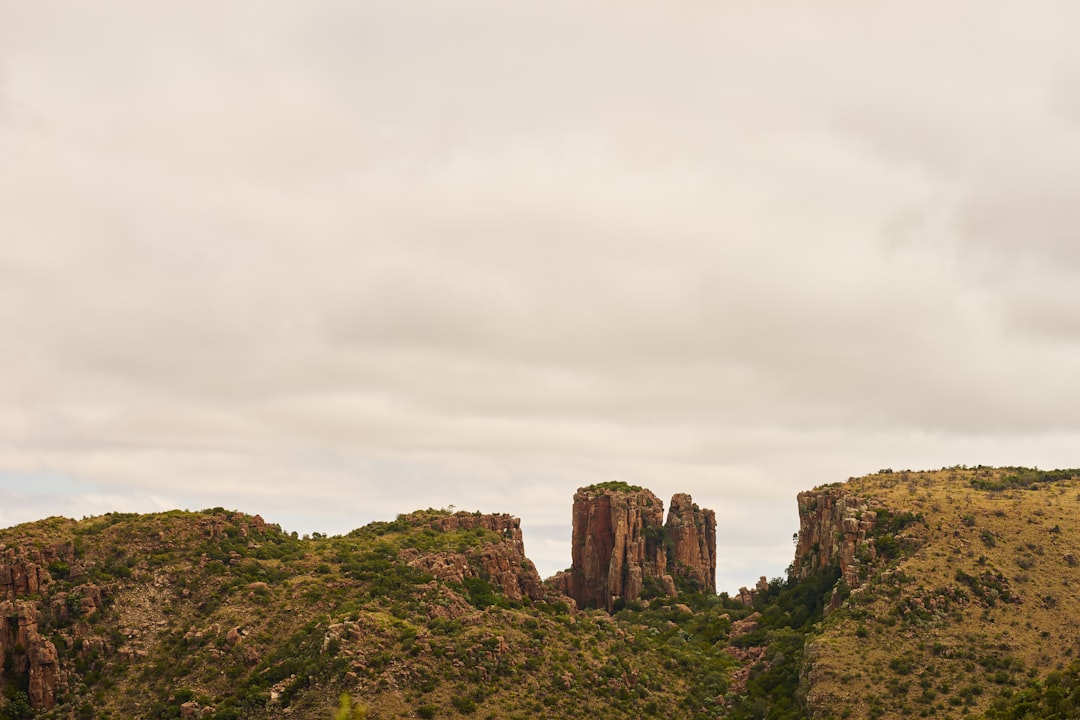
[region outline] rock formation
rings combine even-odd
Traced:
[[[0,660],[5,668],[16,675],[26,677],[28,698],[32,708],[39,709],[53,708],[60,672],[56,646],[38,632],[38,601],[23,598],[41,595],[52,582],[49,567],[59,572],[69,573],[75,565],[74,549],[70,543],[61,543],[40,548],[29,544],[16,547],[0,547]]]
[[[671,571],[673,575],[680,575],[704,592],[715,594],[716,548],[716,520],[714,511],[699,508],[688,494],[681,493],[673,495],[665,526],[671,550],[670,555]]]
[[[553,577],[549,583],[575,600],[579,607],[613,610],[618,601],[631,602],[639,599],[646,584],[652,581],[665,595],[677,594],[673,574],[705,592],[715,592],[715,513],[695,507],[689,495],[679,494],[674,497],[666,526],[662,501],[649,490],[615,483],[580,488],[574,495],[571,570]]]
[[[0,655],[4,660],[4,665],[17,675],[26,676],[28,680],[28,694],[31,707],[38,709],[49,709],[55,704],[55,691],[59,677],[59,667],[56,646],[38,632],[38,616],[36,603],[25,600],[2,600],[0,604]]]
[[[7,547],[0,545],[0,599],[14,600],[19,597],[38,594],[52,579],[47,568],[50,564],[55,568],[61,568],[68,570],[75,564],[74,551],[72,543],[60,543],[41,548],[31,545],[25,545],[17,547]]]
[[[769,588],[769,582],[766,576],[760,576],[758,581],[753,589],[748,588],[744,586],[740,588],[738,594],[731,598],[748,607],[752,605],[759,594],[767,592]]]
[[[470,577],[482,577],[513,601],[519,601],[526,597],[535,600],[543,599],[546,593],[534,564],[525,555],[520,519],[506,514],[477,514],[461,512],[436,519],[431,523],[432,528],[443,533],[479,528],[500,534],[503,542],[486,545],[466,552],[444,552],[423,554],[406,548],[401,555],[410,566],[429,572],[440,579],[459,583]]]
[[[631,601],[638,598],[646,578],[661,578],[666,572],[666,553],[663,544],[663,503],[651,492],[644,489],[611,489],[600,486],[579,489],[574,495],[572,535],[572,564],[568,584],[568,593],[582,608],[601,608],[611,611],[619,598]]]
[[[794,563],[792,568],[793,576],[800,579],[829,566],[834,560],[838,562],[842,577],[850,589],[858,588],[863,578],[863,568],[858,556],[860,550],[865,548],[866,555],[872,560],[876,554],[873,538],[869,536],[875,524],[876,513],[868,509],[868,504],[863,499],[847,494],[843,487],[836,486],[798,493],[800,526]]]

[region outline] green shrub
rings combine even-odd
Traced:
[[[463,714],[473,714],[476,710],[476,703],[470,696],[453,696],[451,699],[451,703],[457,711]]]
[[[607,481],[600,483],[593,484],[584,489],[592,491],[609,490],[619,492],[638,492],[644,489],[640,486],[632,485],[622,481]]]

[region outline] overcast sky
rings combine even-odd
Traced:
[[[647,486],[663,498],[685,491],[718,516],[719,589],[733,591],[763,575],[778,577],[792,560],[797,491],[886,467],[922,469],[958,464],[1080,466],[1080,5],[1075,2],[545,2],[446,1],[0,2],[0,527],[47,516],[222,506],[259,514],[291,531],[337,533],[429,505],[520,515],[528,551],[545,576],[569,565],[572,494],[587,483],[618,479]]]

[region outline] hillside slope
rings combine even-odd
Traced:
[[[3,658],[1,718],[329,718],[342,691],[369,705],[371,718],[474,716],[488,718],[701,716],[706,701],[727,689],[728,669],[738,663],[713,643],[726,635],[726,625],[703,620],[720,605],[717,596],[696,596],[694,611],[672,598],[654,598],[650,610],[638,605],[641,635],[602,611],[576,612],[572,600],[543,587],[522,546],[518,521],[510,516],[424,511],[367,526],[342,537],[297,538],[256,517],[220,510],[149,515],[109,515],[78,521],[53,518],[0,531],[0,654]],[[681,636],[667,645],[679,625],[696,617],[711,628],[707,643]],[[710,672],[710,684],[699,683],[692,667]]]
[[[953,467],[934,472],[883,472],[798,494],[800,530],[790,576],[761,582],[737,598],[694,591],[708,582],[643,582],[626,596],[605,598],[617,612],[578,609],[558,581],[542,582],[525,554],[518,520],[514,516],[426,510],[366,526],[341,537],[298,537],[254,516],[223,510],[45,520],[0,530],[0,719],[331,718],[342,692],[365,704],[373,718],[670,718],[674,720],[836,718],[1072,717],[1080,707],[1077,583],[1080,579],[1080,483],[1075,472]],[[694,566],[684,563],[675,531],[642,523],[640,547],[667,547],[667,563],[695,573],[710,563],[707,541]],[[708,519],[686,497],[688,549],[710,538]],[[615,532],[612,538],[634,538],[634,524]],[[606,493],[642,492],[616,483]],[[625,554],[642,563],[656,553]]]
[[[954,718],[985,711],[1054,671],[1062,671],[1080,650],[1075,628],[1080,620],[1080,571],[1079,472],[956,467],[933,472],[883,472],[799,495],[802,532],[795,564],[796,573],[836,560],[843,576],[833,603],[840,607],[828,617],[810,645],[804,680],[813,717],[898,718],[921,717]]]

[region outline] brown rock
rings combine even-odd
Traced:
[[[38,593],[52,581],[47,567],[54,562],[58,566],[67,568],[66,572],[74,575],[81,571],[75,563],[74,550],[72,543],[59,543],[41,548],[33,545],[25,545],[18,547],[0,547],[0,599],[13,600],[20,596],[33,595]]]
[[[764,661],[767,647],[753,646],[746,648],[741,648],[729,646],[723,650],[737,660],[740,665],[731,675],[729,687],[729,692],[739,695],[745,693],[749,678],[755,667]]]
[[[635,601],[641,592],[637,579],[660,579],[666,572],[666,554],[662,543],[663,503],[649,490],[617,490],[594,487],[579,489],[574,497],[573,513],[572,564],[567,593],[583,608],[600,608],[611,611],[617,598]]]
[[[756,591],[751,590],[745,587],[740,587],[738,594],[733,598],[745,606],[751,606],[756,595]]]
[[[442,532],[454,532],[478,527],[501,535],[502,542],[485,545],[469,552],[448,552],[423,554],[413,549],[404,549],[399,556],[410,566],[427,571],[442,580],[461,583],[465,578],[482,577],[512,601],[520,601],[527,597],[533,600],[541,600],[547,595],[534,564],[526,557],[520,525],[520,519],[506,514],[480,514],[460,512],[453,515],[439,518],[431,522],[432,528]]]
[[[189,701],[180,705],[180,715],[181,719],[201,718],[211,717],[217,709],[213,706],[202,706],[196,701]]]
[[[613,610],[618,599],[631,602],[639,599],[645,586],[651,581],[659,583],[667,596],[677,595],[674,576],[705,592],[715,593],[716,543],[715,513],[697,507],[687,494],[676,494],[665,525],[663,503],[649,490],[592,486],[579,489],[574,497],[573,516],[572,566],[569,572],[556,575],[547,584],[573,598],[579,607]]]
[[[870,535],[876,521],[876,513],[867,509],[867,503],[861,498],[850,495],[842,485],[798,493],[800,527],[792,573],[795,578],[804,578],[814,572],[825,569],[835,560],[839,563],[841,574],[850,589],[858,588],[865,578],[866,569],[858,558],[860,549],[873,560],[876,556],[873,540]]]
[[[628,568],[628,575],[624,591],[627,598],[635,599],[640,597],[644,584],[642,568],[639,566],[632,566]]]
[[[52,595],[49,600],[49,612],[54,621],[64,625],[70,617],[70,611],[67,603],[69,595],[63,591]]]
[[[732,623],[729,633],[729,638],[737,638],[755,631],[759,626],[759,622],[761,617],[760,613],[756,612],[741,620]]]
[[[11,670],[17,675],[26,676],[30,706],[36,709],[49,709],[55,705],[55,693],[59,675],[58,655],[55,646],[38,632],[38,614],[36,604],[29,601],[0,600],[0,616],[4,621],[0,623],[0,657],[11,657]]]
[[[29,665],[29,680],[28,695],[31,706],[40,709],[48,709],[54,706],[59,667],[57,651],[53,643],[39,635],[35,634],[27,648],[27,654]]]
[[[683,577],[703,592],[716,593],[716,521],[714,511],[699,508],[688,494],[680,493],[673,495],[665,526],[671,546],[670,560],[672,565],[669,569],[671,573]]]

